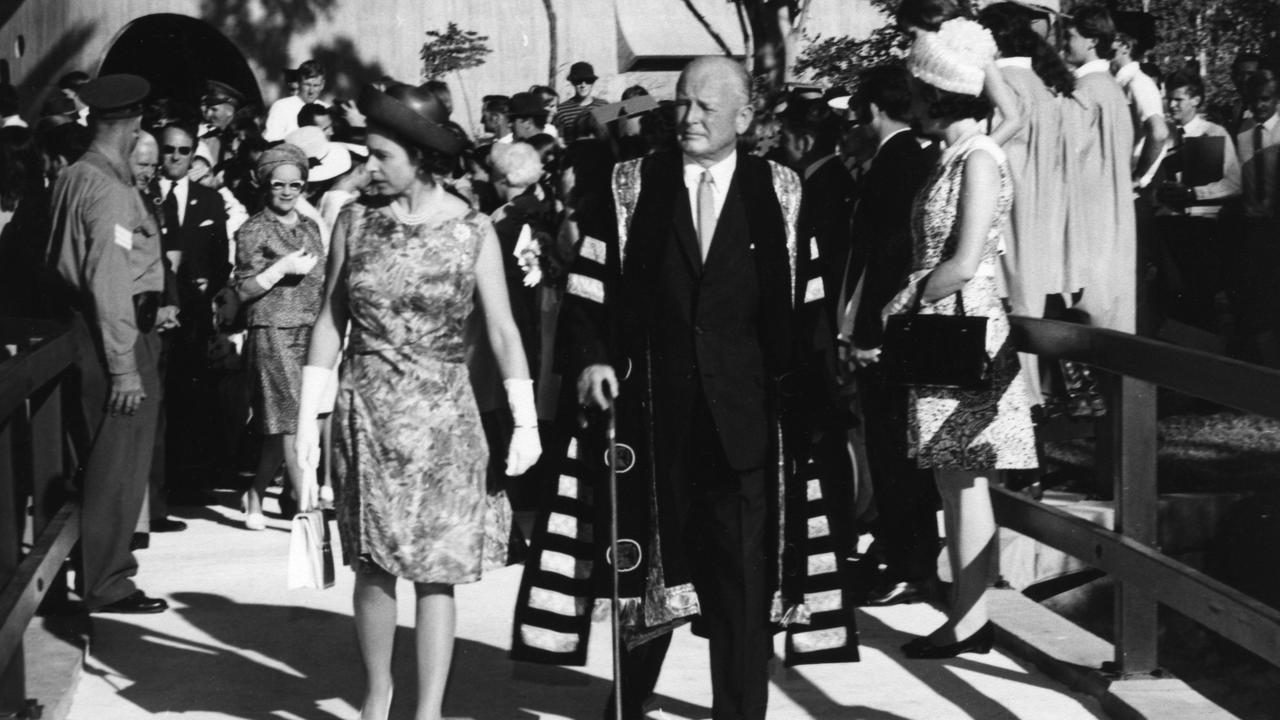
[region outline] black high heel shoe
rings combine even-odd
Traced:
[[[985,654],[990,652],[994,643],[994,627],[989,621],[977,631],[968,637],[951,644],[937,645],[931,642],[927,636],[917,637],[901,646],[902,651],[907,658],[914,659],[941,659],[950,658],[965,653]]]

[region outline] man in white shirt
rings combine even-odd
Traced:
[[[1270,73],[1255,73],[1245,80],[1243,91],[1245,105],[1252,117],[1262,122],[1253,122],[1236,136],[1241,169],[1242,215],[1234,246],[1227,259],[1224,282],[1240,334],[1251,339],[1269,365],[1280,363],[1280,346],[1275,335],[1273,308],[1277,306],[1277,293],[1272,279],[1280,265],[1280,252],[1275,239],[1280,236],[1280,144],[1280,117],[1277,113],[1277,82]]]
[[[273,103],[269,111],[263,135],[265,139],[272,142],[282,140],[287,135],[298,128],[298,113],[305,105],[314,103],[324,105],[320,98],[325,86],[324,70],[317,60],[308,60],[300,65],[296,72],[298,77],[298,93],[280,99]]]
[[[1224,128],[1199,114],[1205,91],[1201,79],[1194,74],[1176,74],[1168,80],[1166,86],[1170,117],[1178,128],[1170,178],[1161,184],[1156,196],[1163,206],[1158,212],[1159,230],[1173,266],[1163,279],[1165,311],[1168,316],[1212,331],[1216,324],[1216,296],[1221,287],[1222,258],[1225,254],[1217,222],[1223,202],[1240,195],[1241,182],[1240,167],[1232,138]],[[1198,138],[1220,139],[1222,159],[1217,179],[1198,183],[1192,175],[1205,173],[1205,169],[1195,167],[1197,157],[1190,153],[1189,141]]]
[[[1134,122],[1135,140],[1133,173],[1136,190],[1145,189],[1152,181],[1165,152],[1168,130],[1164,115],[1164,103],[1159,89],[1154,80],[1141,71],[1140,64],[1145,53],[1150,48],[1154,27],[1152,17],[1145,13],[1118,13],[1116,18],[1117,32],[1113,56],[1110,61],[1113,74],[1129,102]]]

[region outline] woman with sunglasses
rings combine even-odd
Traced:
[[[349,329],[336,412],[334,469],[339,490],[335,505],[345,561],[355,569],[354,617],[366,681],[361,719],[382,720],[389,715],[392,687],[392,649],[397,627],[396,589],[400,577],[413,582],[416,598],[417,720],[439,720],[456,631],[453,585],[478,581],[486,570],[505,565],[512,512],[501,492],[490,493],[485,480],[490,456],[467,366],[479,333],[486,334],[500,373],[514,425],[505,454],[507,476],[527,472],[541,452],[533,388],[519,330],[511,312],[501,248],[490,219],[446,191],[439,179],[455,162],[465,143],[443,123],[448,119],[437,97],[403,84],[384,91],[366,87],[357,105],[368,121],[370,195],[345,207],[331,237],[327,286],[303,375],[297,447],[302,466],[311,471],[319,461],[319,443],[314,424],[331,371]]]
[[[310,507],[302,489],[303,477],[294,448],[302,374],[313,325],[319,308],[324,284],[324,266],[317,261],[325,254],[318,225],[295,209],[304,189],[309,167],[305,153],[294,145],[282,144],[262,152],[256,167],[259,185],[264,188],[265,208],[243,224],[236,236],[236,264],[232,282],[246,309],[248,332],[246,351],[254,422],[264,439],[254,482],[244,499],[246,527],[252,531],[266,528],[261,496],[283,461],[300,510]]]

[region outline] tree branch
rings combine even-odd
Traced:
[[[543,4],[547,15],[549,27],[549,55],[548,86],[554,88],[558,63],[558,52],[557,19],[555,10],[553,4],[553,0],[543,0]]]
[[[710,24],[708,20],[698,11],[691,0],[684,0],[685,5],[721,49],[724,55],[729,56],[733,55],[732,51],[725,41]]]

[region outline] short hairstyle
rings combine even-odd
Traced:
[[[1188,94],[1202,100],[1205,96],[1205,90],[1203,81],[1199,74],[1190,72],[1182,71],[1173,74],[1166,79],[1166,92],[1172,94],[1176,89],[1185,88]]]
[[[489,96],[482,106],[482,111],[487,112],[496,113],[504,115],[508,115],[510,108],[510,99],[506,96]]]
[[[505,178],[509,185],[516,188],[523,188],[534,184],[541,178],[544,172],[541,154],[533,145],[522,142],[496,144],[491,148],[489,159],[494,175]]]
[[[1243,87],[1243,97],[1250,100],[1257,98],[1267,87],[1276,85],[1276,79],[1273,75],[1266,73],[1254,73],[1249,75]]]
[[[45,153],[51,157],[60,157],[65,159],[68,163],[75,162],[88,148],[92,140],[92,135],[89,129],[78,123],[73,122],[63,124],[50,129],[42,134],[40,140]]]
[[[324,77],[326,71],[319,61],[313,59],[303,62],[296,70],[298,82],[305,79],[320,77]]]
[[[169,130],[175,130],[180,131],[188,135],[195,144],[199,136],[197,130],[197,126],[185,119],[170,122],[156,129],[157,140],[161,140],[165,132]]]
[[[31,130],[16,126],[0,128],[0,210],[14,211],[23,197],[37,191],[42,187],[43,169],[39,147]]]
[[[782,127],[793,134],[812,136],[814,143],[814,151],[825,154],[834,153],[840,130],[840,122],[827,104],[819,100],[793,101],[782,115]]]
[[[1099,58],[1110,59],[1114,56],[1114,45],[1116,34],[1116,28],[1111,14],[1105,7],[1098,5],[1089,5],[1076,10],[1069,21],[1069,25],[1075,29],[1083,37],[1096,41],[1096,51]]]
[[[317,126],[317,118],[324,116],[329,116],[332,120],[332,114],[331,109],[317,103],[307,103],[298,111],[297,118],[298,127]]]
[[[650,95],[649,91],[641,85],[633,85],[624,90],[621,95],[621,99],[624,100],[639,96],[646,96]]]
[[[901,61],[890,61],[875,65],[864,70],[859,75],[857,89],[851,101],[859,118],[869,117],[870,106],[872,102],[892,119],[901,122],[908,122],[910,118],[911,97],[910,90],[911,74]]]
[[[975,96],[946,91],[924,82],[918,82],[917,86],[927,106],[926,112],[930,118],[951,122],[966,119],[983,119],[989,116],[992,111],[992,105],[986,97],[981,95]]]

